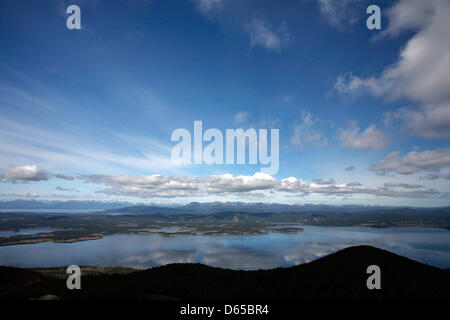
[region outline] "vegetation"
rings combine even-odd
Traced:
[[[228,211],[209,213],[183,213],[170,208],[148,207],[130,207],[130,208],[86,214],[30,213],[0,213],[0,231],[11,230],[17,231],[26,228],[51,228],[52,232],[27,235],[16,235],[0,238],[0,245],[10,245],[53,241],[58,242],[72,242],[99,239],[107,235],[118,234],[146,234],[155,233],[165,236],[190,235],[198,235],[264,234],[270,232],[280,232],[293,233],[300,232],[302,228],[295,228],[295,225],[384,227],[395,226],[414,226],[450,229],[450,208],[432,209],[405,209],[374,210],[359,212],[335,212],[323,211],[290,212],[282,211],[278,212]]]
[[[117,269],[111,268],[101,269],[82,267],[81,290],[68,290],[60,269],[51,269],[50,273],[41,268],[33,270],[4,267],[0,267],[0,299],[33,299],[48,295],[56,296],[60,299],[144,299],[247,300],[259,301],[276,300],[311,299],[412,299],[420,298],[437,299],[450,299],[450,275],[448,271],[422,264],[377,248],[366,246],[358,246],[345,249],[309,263],[293,267],[254,271],[240,271],[215,268],[199,264],[172,264],[145,270]],[[367,266],[377,264],[381,270],[381,290],[368,290],[366,284],[368,276],[366,272]]]

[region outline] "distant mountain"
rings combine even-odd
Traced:
[[[280,211],[291,212],[318,211],[325,212],[351,212],[366,211],[384,209],[391,209],[397,207],[375,206],[353,205],[346,205],[338,206],[334,205],[312,204],[302,204],[300,205],[296,204],[292,205],[288,204],[272,203],[266,203],[260,202],[256,203],[234,202],[208,202],[206,203],[192,202],[177,208],[186,212],[194,212],[203,213],[207,212],[234,211],[257,212],[282,212]]]
[[[214,214],[224,212],[266,213],[295,212],[355,212],[391,209],[393,207],[381,207],[350,205],[341,206],[319,205],[308,204],[304,205],[293,205],[274,203],[269,203],[221,202],[208,202],[206,203],[192,202],[186,205],[172,207],[156,206],[143,205],[120,208],[115,208],[107,210],[103,213],[130,214],[140,215],[151,214]]]
[[[299,205],[294,205],[275,203],[265,203],[261,202],[257,203],[233,202],[208,202],[204,203],[194,202],[184,205],[164,205],[137,203],[133,203],[125,201],[114,201],[108,202],[104,201],[86,200],[50,201],[33,199],[16,199],[18,200],[0,201],[0,209],[70,209],[74,210],[78,209],[87,210],[85,209],[100,210],[120,209],[128,207],[144,209],[148,206],[150,211],[153,208],[177,208],[183,212],[198,213],[228,211],[265,212],[294,211],[330,211],[339,212],[343,211],[350,212],[365,210],[374,210],[382,208],[385,209],[394,207],[351,205],[338,206],[309,204]]]
[[[441,211],[450,207],[423,208],[407,207],[394,207],[380,206],[358,205],[344,205],[340,206],[336,205],[312,204],[295,204],[267,203],[259,202],[255,203],[237,202],[194,202],[184,205],[163,205],[112,201],[110,202],[89,200],[85,201],[78,200],[62,201],[22,200],[18,200],[4,201],[0,201],[0,209],[50,209],[54,210],[58,209],[83,210],[105,210],[105,213],[128,214],[173,214],[177,213],[202,214],[208,214],[224,212],[268,213],[293,212],[322,212],[347,213],[370,212],[384,212],[404,210],[427,212]]]
[[[105,210],[100,213],[105,214],[120,214],[127,215],[125,214],[140,215],[164,214],[171,214],[182,213],[182,210],[181,210],[177,208],[163,207],[155,206],[144,206],[140,205],[142,206],[135,206],[127,207],[116,209],[111,209]]]
[[[200,264],[175,264],[122,274],[85,275],[82,279],[82,290],[66,290],[65,280],[58,277],[39,278],[34,271],[15,268],[0,267],[0,279],[9,279],[10,285],[0,286],[0,299],[29,299],[51,294],[63,299],[152,299],[164,297],[165,299],[212,300],[262,301],[279,300],[332,299],[372,300],[387,299],[406,300],[421,298],[443,300],[450,300],[450,275],[448,271],[420,263],[375,247],[365,246],[347,248],[309,263],[288,268],[279,268],[270,270],[248,271],[231,270],[211,267]],[[369,265],[378,265],[381,271],[381,290],[368,290],[366,283],[369,276],[366,271]]]
[[[107,202],[90,200],[86,201],[78,200],[63,201],[59,201],[29,200],[25,200],[17,199],[19,200],[4,201],[0,201],[0,209],[66,209],[77,210],[75,209],[85,210],[89,209],[96,210],[104,210],[108,209],[121,208],[133,205],[133,203],[127,202]]]

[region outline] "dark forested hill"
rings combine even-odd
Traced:
[[[164,298],[213,300],[234,299],[244,300],[333,299],[412,299],[417,298],[440,299],[450,299],[450,275],[448,271],[422,264],[380,249],[368,246],[358,246],[345,249],[309,263],[293,267],[254,271],[239,271],[215,268],[200,264],[172,264],[145,270],[127,273],[86,275],[82,276],[82,290],[68,290],[64,279],[47,275],[39,277],[35,271],[4,267],[0,269],[0,299],[22,299],[37,298],[44,295],[51,294],[63,299],[110,299],[114,298],[133,299],[145,299]],[[381,268],[381,290],[369,290],[366,285],[366,281],[369,276],[366,272],[367,266],[376,264]]]

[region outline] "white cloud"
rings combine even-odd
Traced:
[[[35,165],[26,165],[24,166],[10,167],[6,168],[0,176],[2,180],[13,181],[13,182],[20,181],[43,181],[47,180],[51,177],[50,173],[44,170],[40,169]]]
[[[254,11],[252,7],[246,8],[242,6],[225,6],[225,0],[192,0],[197,10],[206,18],[228,26],[236,24],[243,28],[249,37],[251,47],[261,47],[265,49],[269,52],[279,52],[286,47],[293,38],[288,29],[286,21],[282,20],[279,24],[275,24],[263,17],[255,17]]]
[[[429,4],[435,0],[428,1],[416,0],[410,0],[406,1],[399,1],[390,8],[383,12],[389,17],[389,24],[387,29],[382,33],[387,34],[392,36],[396,36],[405,31],[410,30],[419,30],[433,18],[435,8],[433,4]]]
[[[194,2],[198,11],[202,14],[208,18],[211,18],[216,14],[222,11],[223,9],[224,4],[224,0],[194,0]]]
[[[352,182],[346,185],[342,184],[336,184],[333,179],[316,179],[311,184],[300,178],[291,177],[279,180],[269,175],[260,173],[249,176],[241,175],[235,176],[228,174],[199,177],[173,176],[162,176],[158,175],[148,176],[118,176],[96,175],[80,177],[87,182],[108,186],[108,188],[98,191],[103,194],[144,198],[206,197],[220,195],[230,195],[237,194],[241,197],[251,196],[262,197],[269,195],[280,195],[295,194],[299,196],[316,194],[326,196],[350,196],[354,194],[363,194],[390,197],[408,197],[417,198],[444,197],[448,195],[433,189],[423,189],[420,185],[389,183],[377,188],[368,188],[357,182]]]
[[[360,130],[353,122],[347,129],[341,129],[338,136],[341,146],[345,148],[349,148],[363,150],[375,150],[382,149],[386,147],[388,143],[388,139],[386,135],[380,130],[376,129],[375,125],[371,125],[362,132]]]
[[[385,117],[390,117],[391,121],[397,119],[406,122],[408,128],[413,134],[431,139],[446,139],[450,138],[450,102],[438,105],[432,104],[428,105],[424,105],[420,108],[401,108],[396,111],[386,113]]]
[[[404,175],[416,173],[421,171],[434,170],[450,167],[450,149],[448,148],[422,151],[412,151],[402,158],[400,156],[400,152],[396,151],[389,154],[377,164],[372,166],[371,170],[381,173],[394,172],[398,174]]]
[[[279,180],[270,175],[262,173],[256,173],[252,175],[240,175],[234,176],[230,174],[214,175],[201,177],[152,175],[146,176],[112,175],[86,175],[78,176],[82,181],[107,187],[96,192],[106,195],[122,196],[147,199],[158,198],[204,197],[220,195],[224,196],[237,194],[241,197],[267,197],[267,195],[276,195],[281,196],[289,194],[295,194],[299,196],[309,195],[338,196],[348,197],[354,194],[363,194],[390,197],[410,197],[414,198],[447,197],[447,193],[431,189],[425,189],[420,185],[398,182],[386,182],[383,186],[376,188],[368,188],[357,182],[351,182],[347,184],[337,184],[333,178],[321,179],[314,179],[311,184],[300,178],[291,177]],[[33,165],[8,168],[2,175],[2,180],[8,182],[44,181],[56,176]],[[436,168],[440,165],[430,161],[430,157],[419,157],[423,163],[428,163],[428,167]],[[57,186],[57,191],[79,192],[73,188]],[[73,195],[55,194],[51,197],[73,198]],[[20,194],[21,197],[40,197],[31,193],[29,194]],[[391,166],[392,170],[402,170]],[[385,161],[383,169],[387,171]],[[14,195],[10,193],[2,196]]]
[[[36,165],[25,165],[23,166],[11,166],[6,168],[0,175],[0,181],[5,182],[19,182],[42,181],[46,181],[53,177],[66,180],[71,180],[75,179],[71,176],[62,174],[52,173],[49,172],[40,168]]]
[[[118,148],[112,149],[104,145],[94,137],[80,132],[78,135],[35,127],[12,121],[0,120],[0,134],[3,138],[0,142],[0,162],[7,164],[30,161],[46,167],[63,168],[69,167],[94,172],[102,171],[121,172],[123,167],[134,168],[147,171],[176,170],[179,166],[170,161],[170,148],[149,138],[144,139],[114,133],[121,146],[125,145],[129,148],[135,148],[134,152],[122,150],[117,152]]]
[[[244,26],[250,38],[250,45],[253,47],[258,46],[264,48],[268,51],[274,51],[278,52],[282,50],[289,42],[292,38],[288,30],[286,22],[283,21],[278,28],[274,28],[267,20],[263,19],[254,19],[249,23]]]
[[[361,0],[317,0],[319,4],[319,8],[320,12],[324,19],[326,19],[329,24],[342,30],[346,24],[355,24],[358,20],[358,15],[357,4],[361,2]]]
[[[234,123],[239,125],[245,123],[247,120],[249,116],[249,113],[246,111],[241,111],[237,113],[234,118]]]
[[[370,188],[363,187],[360,183],[354,182],[344,185],[332,184],[334,185],[328,185],[309,184],[302,179],[298,179],[294,177],[290,177],[281,180],[279,190],[284,192],[306,194],[319,194],[327,196],[350,196],[354,194],[365,194],[378,196],[391,197],[427,198],[430,197],[447,197],[448,193],[442,193],[434,189],[418,190],[409,190],[406,188],[398,190],[394,190],[386,187]]]
[[[294,133],[291,138],[291,142],[296,148],[303,149],[308,146],[319,147],[328,145],[327,137],[315,128],[317,121],[312,114],[304,110],[303,109],[301,117],[301,123],[294,128]]]
[[[163,176],[159,175],[139,176],[117,175],[87,175],[80,178],[91,183],[110,185],[116,187],[126,186],[131,187],[148,189],[177,190],[198,190],[196,183],[202,178],[177,176]]]
[[[397,62],[385,68],[379,77],[361,78],[352,74],[338,77],[334,88],[342,94],[352,94],[366,91],[376,96],[392,99],[406,98],[417,106],[404,108],[393,114],[406,122],[410,130],[417,135],[428,138],[450,139],[450,71],[450,38],[447,33],[450,28],[450,20],[448,16],[450,9],[450,2],[446,0],[423,1],[419,0],[400,0],[385,12],[389,19],[389,25],[383,35],[395,36],[405,31],[412,30],[416,32],[401,51]]]
[[[278,182],[275,178],[268,174],[262,173],[256,173],[252,176],[243,176],[245,175],[234,176],[230,174],[214,175],[207,179],[206,186],[206,191],[216,193],[241,192],[246,192],[258,190],[266,190],[271,189],[276,186]]]
[[[113,188],[107,189],[100,191],[104,193],[118,195],[127,195],[145,198],[152,197],[167,197],[200,196],[211,194],[217,194],[242,193],[260,190],[269,190],[278,184],[277,180],[270,175],[262,173],[256,173],[252,176],[246,176],[242,175],[234,176],[230,174],[214,175],[207,177],[165,176],[158,175],[144,176],[110,175],[90,175],[80,177],[87,182],[112,186]]]
[[[304,179],[293,177],[289,177],[281,180],[280,190],[287,192],[290,192],[295,193],[300,192],[310,186],[309,185]]]

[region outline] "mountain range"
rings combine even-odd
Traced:
[[[366,205],[338,205],[316,204],[292,204],[272,203],[256,202],[252,203],[240,202],[205,202],[207,203],[192,202],[188,204],[168,205],[163,205],[152,203],[135,203],[124,201],[107,201],[85,200],[50,201],[31,199],[16,199],[18,200],[0,201],[0,209],[43,209],[98,210],[111,210],[132,207],[149,210],[159,210],[156,208],[162,208],[166,211],[171,208],[179,210],[180,212],[201,213],[228,211],[263,212],[279,212],[283,211],[296,212],[308,211],[335,212],[353,212],[401,208],[414,208],[412,207],[378,206]]]

